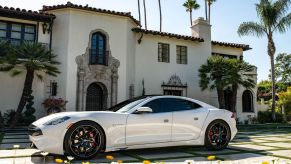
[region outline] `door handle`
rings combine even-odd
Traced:
[[[164,119],[164,123],[168,123],[170,121],[168,119]]]
[[[198,117],[194,117],[194,120],[198,120]]]

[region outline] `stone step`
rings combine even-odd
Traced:
[[[3,144],[5,143],[0,144],[0,149],[13,149],[14,145],[19,145],[21,149],[22,148],[29,148],[31,143],[30,142],[27,142],[23,143],[11,143]]]
[[[2,144],[13,143],[19,143],[30,142],[30,140],[28,138],[22,139],[17,138],[19,139],[5,139],[5,138],[2,140]]]

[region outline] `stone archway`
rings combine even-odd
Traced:
[[[119,61],[111,55],[109,43],[109,35],[105,31],[101,29],[97,29],[92,31],[89,36],[89,41],[88,46],[85,53],[76,57],[76,62],[78,66],[77,74],[78,78],[77,87],[77,111],[84,111],[86,108],[86,103],[87,89],[92,83],[96,83],[100,84],[106,88],[107,94],[107,99],[103,109],[105,109],[114,105],[117,103],[118,77],[119,77],[118,73],[118,69],[120,65]],[[106,37],[107,44],[106,45],[106,50],[108,57],[108,65],[91,65],[89,62],[90,50],[92,34],[97,32],[103,33]]]
[[[106,109],[107,105],[107,90],[105,86],[103,84],[99,83],[93,83],[88,86],[86,96],[86,111],[102,111]]]

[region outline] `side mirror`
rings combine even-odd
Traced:
[[[151,108],[147,107],[141,107],[137,109],[134,113],[138,114],[147,113],[152,113],[153,111]]]

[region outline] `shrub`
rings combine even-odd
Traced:
[[[283,115],[280,113],[276,113],[276,121],[274,122],[272,119],[272,112],[270,111],[260,111],[258,112],[258,116],[257,118],[259,123],[281,123],[283,122]]]
[[[34,96],[30,95],[28,98],[26,107],[26,111],[24,113],[24,118],[23,116],[24,122],[25,125],[29,125],[30,124],[36,120],[36,118],[33,114],[35,113],[35,108],[33,107],[34,101],[33,103]]]
[[[4,113],[4,123],[6,126],[11,125],[12,122],[16,113],[16,111],[12,109],[8,110]],[[23,121],[23,117],[22,113],[19,117],[19,120],[17,125],[23,125],[24,119]]]

